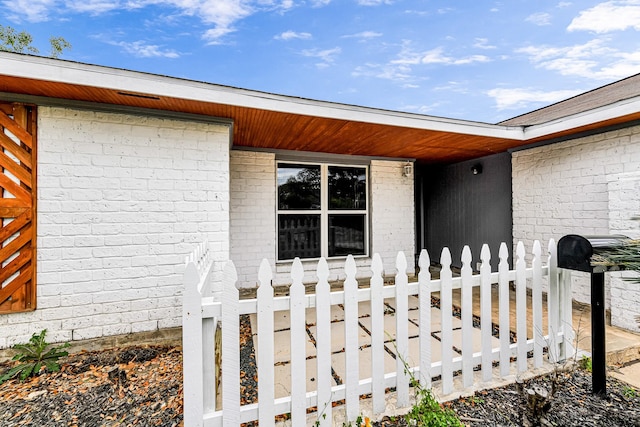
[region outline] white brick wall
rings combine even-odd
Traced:
[[[529,249],[535,239],[547,241],[552,237],[557,240],[565,234],[611,234],[610,224],[608,176],[640,171],[640,126],[628,128],[513,153],[512,159],[513,171],[513,227],[514,241],[522,240]],[[589,281],[585,274],[573,273],[573,298],[583,302],[590,302]],[[606,288],[607,305],[611,303],[610,287]]]
[[[640,216],[640,172],[631,172],[608,176],[609,202],[610,230],[612,234],[622,234],[634,239],[640,239],[640,219],[632,219]],[[640,289],[638,284],[621,279],[620,276],[638,276],[634,273],[627,272],[623,273],[610,273],[611,279],[611,316],[613,325],[636,331],[640,330],[640,325],[636,319],[640,319]]]
[[[257,282],[257,273],[262,258],[267,258],[274,266],[276,254],[276,188],[275,155],[271,153],[240,151],[232,151],[230,155],[230,168],[231,172],[230,190],[231,194],[230,207],[231,215],[230,219],[231,257],[237,269],[239,283],[243,286],[253,287]]]
[[[276,157],[270,153],[231,151],[231,257],[237,267],[240,287],[252,287],[256,285],[258,268],[262,259],[266,257],[275,272],[274,285],[290,284],[290,263],[276,263]],[[379,252],[385,265],[385,274],[395,275],[395,259],[398,251],[403,250],[407,258],[410,271],[414,272],[414,251],[415,245],[413,176],[402,177],[402,169],[406,162],[376,160],[370,163],[370,193],[371,253]],[[344,260],[329,260],[330,280],[344,279]],[[304,282],[313,283],[318,280],[315,275],[316,261],[303,261],[305,272]],[[357,258],[358,277],[370,277],[370,258]]]
[[[38,279],[37,311],[32,312],[0,315],[0,348],[25,341],[35,332],[47,327],[49,341],[67,341],[178,326],[181,322],[182,275],[184,258],[205,235],[210,239],[217,261],[228,259],[229,202],[228,153],[229,130],[227,126],[140,116],[59,108],[39,107],[38,112]]]
[[[373,253],[379,253],[384,263],[385,274],[392,275],[396,274],[395,265],[396,256],[399,251],[404,251],[410,272],[414,272],[415,235],[414,179],[413,174],[407,177],[403,176],[403,168],[406,162],[376,160],[371,162],[372,233],[372,247]]]

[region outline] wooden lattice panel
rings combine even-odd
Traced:
[[[0,197],[0,217],[2,221],[0,231],[0,313],[33,310],[36,306],[36,222],[35,218],[36,198],[36,126],[35,107],[18,104],[0,103]]]

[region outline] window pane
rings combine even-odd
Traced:
[[[296,215],[280,214],[278,217],[278,260],[292,259],[296,257],[305,258],[318,258],[321,256],[320,231],[320,215]]]
[[[329,166],[328,171],[329,201],[329,210],[362,210],[366,209],[366,169],[355,167]]]
[[[361,255],[365,255],[365,215],[355,215],[349,214],[347,215],[329,215],[329,256]]]
[[[319,165],[279,164],[277,173],[278,189],[278,209],[283,210],[320,210],[320,186],[321,174]]]

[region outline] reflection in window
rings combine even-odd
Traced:
[[[367,167],[315,164],[289,163],[278,163],[277,172],[277,182],[278,260],[288,260],[296,258],[342,257],[348,255],[368,255]]]
[[[303,258],[318,258],[321,256],[320,233],[320,215],[279,215],[278,220],[278,258],[282,260],[298,257]]]
[[[364,168],[335,166],[328,166],[328,173],[329,203],[329,209],[342,210],[340,209],[359,210],[366,209],[366,176]]]
[[[321,206],[320,197],[320,188],[321,174],[319,165],[307,165],[287,164],[285,165],[279,165],[277,174],[278,188],[278,209],[283,210],[319,210]]]
[[[335,256],[362,255],[366,254],[364,245],[365,219],[365,215],[361,214],[349,215],[329,215],[329,230],[328,255],[331,257]]]

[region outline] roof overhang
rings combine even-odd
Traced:
[[[38,98],[40,105],[61,103],[88,103],[125,108],[134,108],[233,120],[233,147],[248,149],[288,150],[351,155],[415,159],[432,163],[460,161],[506,151],[546,139],[593,129],[612,122],[639,118],[638,100],[590,114],[582,114],[530,127],[496,125],[304,99],[125,70],[40,57],[1,52],[0,57],[0,92]]]

